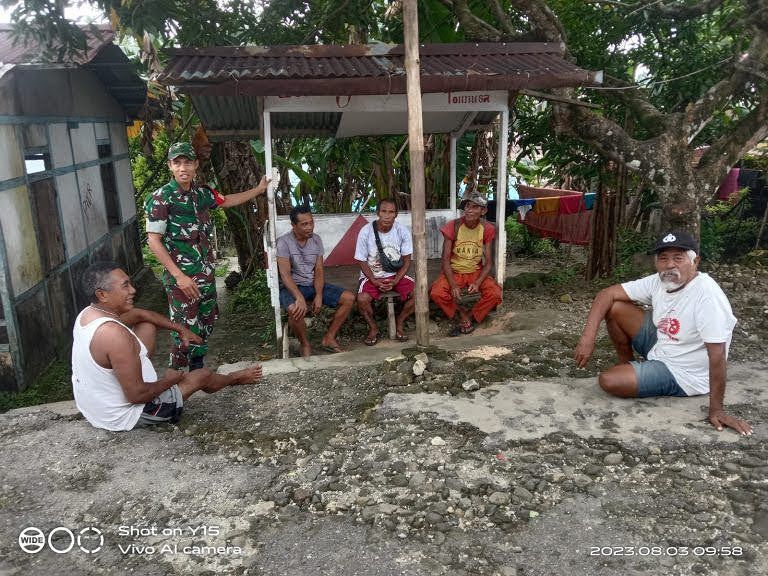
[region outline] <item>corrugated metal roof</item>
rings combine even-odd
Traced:
[[[163,83],[173,85],[191,93],[295,96],[406,93],[404,51],[402,45],[374,45],[186,48],[168,50],[170,61],[158,79]],[[594,74],[563,60],[561,46],[547,43],[484,43],[480,44],[428,44],[420,47],[421,80],[423,93],[450,91],[537,89],[589,84],[594,83]]]
[[[25,44],[23,38],[15,42],[11,24],[0,24],[0,63],[7,64],[32,64],[43,63],[43,52],[38,44],[31,42]],[[113,42],[115,35],[113,30],[107,25],[96,26],[99,35],[91,33],[87,27],[85,30],[87,48],[85,52],[79,52],[73,56],[68,55],[68,59],[58,64],[71,64],[82,65],[92,60],[102,47]]]
[[[11,25],[0,23],[0,77],[17,67],[40,69],[68,67],[88,69],[96,75],[108,91],[121,105],[129,117],[136,118],[144,105],[146,98],[146,84],[137,73],[134,66],[123,52],[114,42],[115,34],[109,25],[98,26],[98,34],[93,34],[87,26],[84,30],[86,34],[87,50],[68,56],[66,61],[55,63],[42,61],[42,51],[38,45],[31,43],[25,44],[21,41],[14,43]]]
[[[204,126],[212,140],[246,137],[260,133],[262,102],[264,96],[341,96],[403,94],[407,91],[403,45],[372,44],[345,46],[322,45],[304,46],[183,48],[168,50],[170,61],[158,78],[161,83],[172,85],[189,94]],[[562,59],[561,45],[542,43],[486,43],[482,44],[430,44],[420,46],[421,88],[423,93],[533,89],[541,89],[594,83],[594,73],[581,69]],[[272,112],[272,136],[336,135],[342,121],[342,112]],[[401,128],[381,120],[374,133],[400,133]],[[431,128],[442,131],[455,128],[453,120],[444,120]],[[490,122],[496,112],[483,114],[483,121]]]

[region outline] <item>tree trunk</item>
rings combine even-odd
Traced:
[[[266,263],[263,247],[263,234],[268,215],[266,197],[262,195],[256,199],[256,206],[251,202],[229,209],[227,215],[228,224],[236,249],[241,273],[246,276],[256,269],[265,267]],[[211,161],[222,193],[227,194],[238,193],[257,186],[263,173],[263,168],[256,162],[248,142],[222,142],[214,144]]]

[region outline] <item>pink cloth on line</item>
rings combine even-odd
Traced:
[[[560,199],[559,210],[559,214],[576,214],[583,210],[584,203],[583,202],[583,194],[563,196]]]
[[[717,198],[721,200],[726,200],[733,194],[739,190],[738,181],[740,170],[739,168],[732,168],[720,185],[717,191]]]

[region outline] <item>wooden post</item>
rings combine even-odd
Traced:
[[[425,347],[429,345],[429,316],[426,239],[424,153],[419,51],[417,0],[405,0],[403,4],[403,18],[405,49],[405,64],[407,76],[407,91],[409,150],[410,158],[412,229],[414,244],[414,259],[416,286],[415,291],[416,305],[415,312],[417,345]]]

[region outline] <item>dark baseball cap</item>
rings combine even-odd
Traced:
[[[185,157],[191,160],[196,160],[196,154],[194,149],[190,143],[186,142],[176,142],[170,146],[167,157],[169,161],[179,157]]]
[[[698,254],[699,252],[699,244],[691,235],[685,232],[668,232],[658,239],[653,248],[648,251],[648,254],[656,254],[661,251],[668,248],[678,248],[684,250],[692,250]]]

